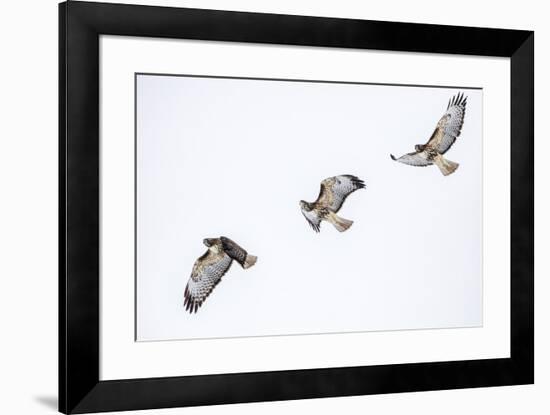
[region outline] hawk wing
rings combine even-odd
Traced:
[[[435,148],[439,154],[445,154],[454,143],[460,134],[463,125],[467,100],[463,93],[460,93],[449,100],[446,112],[439,121],[437,127],[426,145]]]
[[[315,203],[328,208],[335,213],[339,211],[347,197],[356,190],[365,188],[365,185],[363,181],[357,177],[352,175],[338,175],[340,176],[331,177],[326,179],[321,182],[321,187],[319,197]]]
[[[428,154],[424,151],[420,152],[416,152],[408,153],[398,158],[390,154],[392,160],[405,164],[413,166],[418,166],[422,167],[434,164],[428,158]]]
[[[248,254],[246,250],[245,250],[236,243],[230,239],[226,237],[222,236],[220,238],[224,250],[227,255],[238,262],[239,262],[243,267]]]
[[[186,286],[184,296],[184,307],[191,313],[196,312],[215,287],[221,280],[230,267],[233,259],[224,253],[218,255],[210,253],[209,251],[195,262],[191,276]]]
[[[309,224],[315,232],[319,232],[320,231],[320,227],[321,219],[317,213],[318,212],[314,209],[310,211],[307,211],[302,208],[301,210],[303,215],[306,219]]]

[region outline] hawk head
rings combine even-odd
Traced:
[[[217,238],[205,238],[204,240],[203,238],[203,243],[205,246],[210,248],[211,247],[220,243],[220,240]]]
[[[299,204],[301,208],[302,209],[306,211],[311,211],[313,207],[312,208],[311,204],[303,200],[300,200]]]

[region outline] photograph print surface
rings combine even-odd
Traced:
[[[147,341],[425,329],[445,329],[483,326],[482,259],[482,89],[467,87],[441,87],[151,74],[136,74],[135,188],[136,228],[136,341]]]

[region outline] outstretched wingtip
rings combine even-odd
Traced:
[[[467,98],[463,91],[460,91],[450,99],[448,105],[447,109],[448,109],[453,106],[460,106],[464,108],[465,108],[466,104]]]
[[[358,177],[353,175],[349,175],[349,176],[351,179],[353,184],[357,189],[361,189],[365,188],[365,182],[361,179]]]
[[[398,159],[392,154],[390,154],[391,159],[395,161]]]

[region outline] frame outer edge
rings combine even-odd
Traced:
[[[512,160],[511,183],[512,194],[511,203],[511,353],[515,377],[519,384],[534,384],[534,32],[530,32],[522,44],[511,57],[511,156]]]
[[[158,6],[76,1],[69,1],[72,13],[91,26],[101,26],[101,34],[189,39],[231,42],[251,42],[255,43],[323,47],[431,53],[445,53],[484,56],[510,57],[523,41],[521,37],[529,36],[529,31],[491,28],[372,20],[234,11]],[[151,22],[163,20],[163,25],[156,25]],[[317,30],[321,22],[324,26],[323,31]],[[118,15],[124,15],[127,19],[120,19]],[[250,40],[250,33],[254,33],[254,39]],[[418,33],[423,31],[424,35],[419,38]],[[381,36],[390,31],[390,36]]]
[[[62,240],[60,261],[60,339],[60,368],[61,372],[60,383],[60,410],[65,413],[73,413],[99,382],[99,76],[98,58],[99,40],[97,29],[84,19],[79,11],[82,3],[68,1],[60,5],[60,40],[65,53],[60,53],[60,76],[63,82],[60,86],[60,124],[60,181],[60,228]]]
[[[66,65],[66,39],[67,35],[66,18],[67,10],[66,3],[59,3],[58,8],[58,22],[59,26],[58,41],[59,45],[58,66],[58,103],[59,107],[58,142],[58,161],[59,165],[58,182],[58,241],[59,245],[58,260],[58,287],[59,291],[58,336],[58,376],[59,380],[58,389],[58,410],[67,414],[67,382],[66,371],[67,367],[66,354],[67,349],[66,344],[67,339],[66,332],[67,328],[66,289],[66,228],[65,224],[66,214],[66,101],[66,78],[67,74]]]

